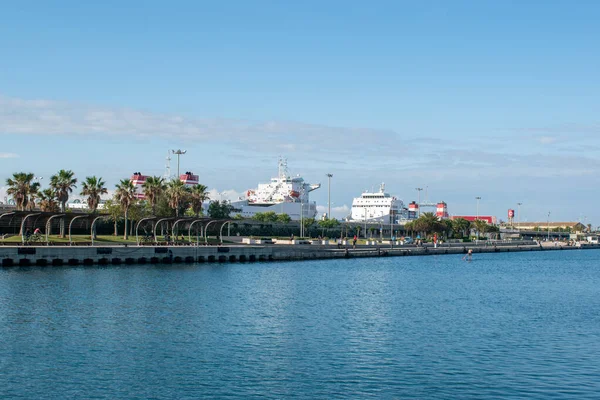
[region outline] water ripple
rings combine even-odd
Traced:
[[[179,266],[175,265],[77,268],[4,268],[0,272],[0,398],[90,398],[94,399],[197,398],[418,398],[439,399],[522,398],[545,399],[600,398],[600,251],[478,255],[471,264],[453,256],[318,261],[310,262]]]

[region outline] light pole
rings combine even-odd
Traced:
[[[172,153],[177,155],[177,176],[178,180],[180,176],[180,168],[179,170],[180,164],[180,155],[186,154],[187,150],[183,150],[177,149],[179,150],[172,150]]]
[[[424,189],[422,188],[416,188],[416,189],[418,192],[418,200],[417,205],[418,203],[418,213],[417,217],[420,217],[420,192]]]
[[[304,237],[303,214],[304,202],[303,203],[304,194],[305,194],[304,190],[304,186],[302,186],[301,195],[300,193],[301,206],[300,225],[300,237]]]
[[[518,208],[517,217],[517,225],[519,228],[520,231],[520,206],[524,203],[518,202],[517,204]]]
[[[476,197],[477,202],[476,213],[476,224],[479,219],[479,202],[481,199],[481,197],[479,196]],[[477,240],[479,240],[479,230],[478,226],[476,226],[477,230]]]
[[[366,204],[364,207],[364,234],[365,240],[367,237],[367,233],[366,235],[367,227],[367,213]]]
[[[330,196],[331,190],[330,192],[331,186],[331,179],[333,176],[333,174],[329,173],[325,174],[328,178],[328,214],[327,218],[330,219],[331,219],[331,207]]]
[[[550,239],[550,226],[549,224],[550,220],[550,216],[551,212],[549,210],[548,214],[547,227],[547,240],[549,243]]]

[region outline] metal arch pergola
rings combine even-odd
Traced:
[[[25,242],[25,234],[24,229],[25,223],[29,217],[34,216],[38,216],[42,213],[30,213],[32,214],[28,214],[22,219],[20,229],[21,233],[22,243],[23,245]]]
[[[95,236],[94,231],[95,233],[95,226],[97,221],[101,219],[108,218],[110,217],[107,215],[99,215],[101,216],[96,216],[93,220],[90,227],[90,234],[92,246],[94,246],[94,242]]]
[[[92,215],[79,215],[74,217],[73,217],[69,223],[68,231],[69,245],[72,245],[72,240],[71,231],[73,223],[75,220],[83,218],[88,218]]]
[[[135,231],[136,233],[136,242],[139,247],[140,242],[139,241],[139,236],[138,231],[139,233],[139,228],[142,222],[150,220],[154,220],[158,217],[153,216],[151,217],[147,217],[140,219],[136,225]],[[153,234],[154,233],[154,229],[155,227],[153,225],[152,230]],[[154,234],[154,241],[156,241],[156,235]]]
[[[154,241],[157,242],[156,237],[156,232],[158,227],[162,222],[172,220],[176,218],[172,217],[169,217],[167,218],[162,218],[157,221],[154,227],[153,231],[154,237]],[[168,232],[168,228],[167,226],[167,230]]]
[[[203,231],[204,227],[202,223],[202,222],[209,221],[210,221],[210,219],[204,218],[200,219],[197,219],[191,222],[188,232],[188,239],[190,243],[191,241],[191,232],[193,225],[199,222],[201,222],[200,227],[200,235],[198,236],[197,234],[197,239],[196,243],[198,246],[199,242],[199,237],[204,236],[203,235]]]
[[[222,234],[221,236],[223,226],[234,220],[219,220],[215,219],[209,221],[204,228],[204,236],[205,244],[208,243],[208,229],[211,224],[216,223],[222,223],[221,227],[219,229],[219,238],[222,243]]]
[[[218,220],[212,220],[208,222],[204,228],[204,240],[205,244],[208,243],[207,239],[207,235],[209,226],[213,223],[218,222]]]
[[[57,218],[63,217],[66,215],[64,214],[58,214],[50,216],[46,222],[45,228],[45,234],[46,242],[48,245],[49,241],[49,236],[51,224],[50,223],[52,219]]]
[[[230,225],[233,220],[225,220],[221,226],[219,234],[219,239],[221,244],[223,244],[223,238],[222,234],[224,226],[228,224]]]

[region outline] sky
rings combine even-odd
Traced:
[[[585,1],[316,1],[291,2],[277,1],[101,1],[1,1],[0,26],[0,202],[5,198],[5,180],[17,171],[34,172],[45,187],[51,175],[60,169],[72,169],[80,180],[92,175],[103,176],[110,188],[136,171],[151,175],[163,175],[169,149],[188,150],[180,159],[180,172],[193,171],[212,191],[214,197],[234,198],[276,175],[278,157],[287,158],[290,172],[323,187],[310,195],[323,212],[327,205],[327,173],[331,173],[331,204],[333,217],[347,216],[353,198],[385,181],[387,191],[406,202],[417,200],[417,187],[425,188],[430,202],[445,201],[451,215],[475,215],[479,196],[479,213],[506,220],[507,211],[521,203],[519,219],[528,221],[572,221],[600,224],[600,75],[600,1]]]

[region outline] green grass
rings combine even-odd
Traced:
[[[117,245],[130,244],[137,245],[136,238],[135,236],[130,236],[128,240],[124,240],[123,236],[103,235],[98,235],[94,242],[95,245],[100,244]],[[72,235],[71,241],[76,244],[78,243],[83,244],[91,244],[91,239],[89,235]],[[49,235],[49,242],[52,244],[68,244],[69,240],[68,236],[61,238],[57,235]],[[15,235],[4,239],[0,239],[0,243],[7,244],[18,244],[22,243],[21,235]],[[37,242],[31,242],[32,245],[39,244],[45,244],[45,235],[42,235],[41,241]],[[218,239],[209,237],[208,239],[208,243],[213,244],[219,243]],[[191,243],[196,243],[195,237],[192,237]],[[204,244],[204,239],[200,237],[200,244]],[[140,235],[140,243],[145,244],[143,241]],[[162,237],[157,237],[158,241],[161,242]],[[186,238],[183,243],[188,243],[187,238]],[[224,243],[228,243],[226,240]]]

